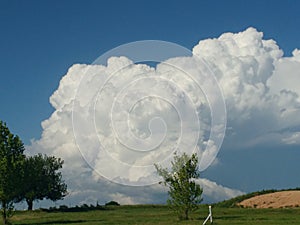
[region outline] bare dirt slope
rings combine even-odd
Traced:
[[[281,191],[279,192],[271,193],[257,196],[247,199],[238,204],[244,207],[263,208],[276,208],[295,207],[299,207],[300,205],[300,191]]]

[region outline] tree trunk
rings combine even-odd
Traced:
[[[188,209],[185,209],[184,219],[187,220],[188,220]]]
[[[7,223],[7,218],[6,213],[4,208],[3,211],[2,217],[3,221],[3,224],[6,225]]]
[[[7,219],[4,215],[3,217],[3,224],[6,225],[7,223]]]
[[[5,202],[2,202],[2,214],[3,224],[6,225],[7,223],[7,207],[5,206],[7,206]]]
[[[33,207],[33,200],[29,199],[26,199],[26,201],[28,205],[28,210],[31,211],[32,211]]]

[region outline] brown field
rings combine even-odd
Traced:
[[[300,205],[300,191],[281,191],[279,192],[271,193],[257,196],[244,200],[237,205],[239,205],[244,207],[257,208],[282,208],[295,207],[299,207]]]

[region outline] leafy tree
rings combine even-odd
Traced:
[[[24,163],[25,157],[23,153],[25,149],[23,144],[19,137],[12,134],[4,122],[0,121],[0,194],[1,212],[4,224],[8,224],[8,219],[12,214],[15,202],[19,202],[21,199],[21,193],[23,174],[22,167]]]
[[[24,169],[25,176],[24,179],[24,185],[23,196],[26,201],[28,205],[28,210],[32,210],[33,206],[33,201],[38,200],[49,199],[53,201],[62,199],[66,196],[67,192],[67,186],[62,179],[62,175],[59,171],[62,167],[64,161],[59,158],[55,158],[54,156],[50,156],[40,154],[29,157],[27,157],[25,162]]]
[[[180,157],[175,153],[172,163],[171,169],[169,170],[160,166],[155,164],[156,169],[159,175],[162,176],[164,181],[159,183],[169,187],[169,198],[167,202],[171,207],[177,214],[180,219],[189,219],[189,212],[198,208],[199,204],[202,200],[201,196],[203,191],[199,184],[195,184],[195,179],[200,177],[198,169],[198,158],[196,154],[193,154],[191,157],[184,153]]]
[[[108,202],[104,205],[107,206],[119,206],[121,205],[117,202],[115,201],[112,201]]]

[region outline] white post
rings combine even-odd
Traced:
[[[212,214],[211,206],[209,206],[209,215],[208,216],[203,223],[203,225],[205,225],[210,218],[210,223],[213,223]]]
[[[213,223],[212,217],[212,213],[211,206],[209,206],[209,211],[210,219],[210,223]]]

